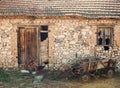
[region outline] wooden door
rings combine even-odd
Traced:
[[[37,28],[32,27],[28,27],[24,28],[26,27],[21,27],[20,29],[19,27],[18,36],[18,52],[19,60],[18,61],[20,65],[28,65],[29,64],[31,59],[32,59],[34,63],[38,65],[39,63],[39,54],[38,56],[39,52],[39,48],[38,44],[39,46],[38,41],[38,32]]]

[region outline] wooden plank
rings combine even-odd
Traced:
[[[38,60],[39,57],[38,56],[39,51],[38,50],[39,46],[38,48],[38,39],[37,30],[38,32],[37,28],[31,27],[27,27],[25,28],[19,29],[19,35],[20,49],[20,55],[19,53],[20,57],[19,55],[20,58],[21,56],[22,64],[27,65],[28,65],[28,64],[30,60],[31,57],[31,61],[32,60],[35,62],[33,63],[38,65],[39,61]],[[36,66],[36,65],[30,65],[32,66]],[[30,66],[25,66],[28,67]]]

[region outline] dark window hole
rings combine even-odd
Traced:
[[[41,30],[46,31],[48,31],[48,26],[44,25],[45,26],[41,26]]]
[[[104,50],[109,50],[109,46],[104,46]]]
[[[99,38],[98,41],[98,45],[102,45],[102,38]]]
[[[45,39],[48,38],[48,33],[41,33],[41,41],[47,40]]]
[[[110,39],[108,38],[104,41],[106,41],[106,45],[109,45],[110,43]]]

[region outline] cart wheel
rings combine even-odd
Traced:
[[[112,78],[114,74],[114,70],[110,69],[107,71],[107,76],[108,78]]]
[[[90,77],[89,74],[85,74],[81,76],[81,80],[84,82],[85,82],[89,81]]]

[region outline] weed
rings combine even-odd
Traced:
[[[5,82],[10,82],[11,80],[9,72],[5,70],[2,68],[0,68],[0,81]]]

